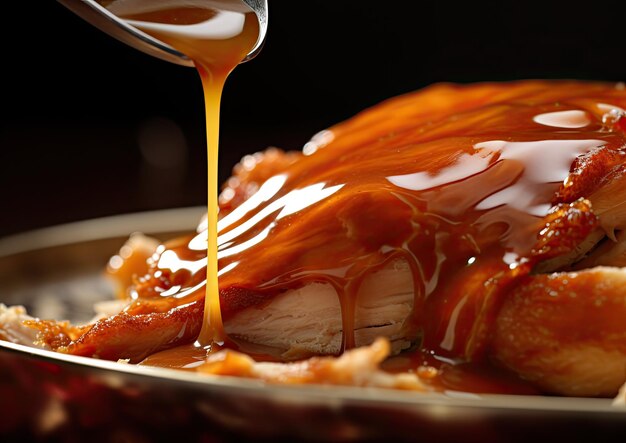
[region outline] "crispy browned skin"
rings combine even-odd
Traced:
[[[181,344],[195,341],[201,329],[203,307],[202,303],[195,302],[172,309],[164,313],[137,314],[133,315],[122,313],[110,318],[98,321],[84,335],[56,349],[61,352],[112,360],[123,358],[136,362],[155,352]]]
[[[498,316],[492,348],[493,357],[506,366],[550,392],[578,396],[614,396],[626,379],[626,271],[613,268],[596,268],[586,271],[529,276],[521,280],[512,294],[506,298]]]

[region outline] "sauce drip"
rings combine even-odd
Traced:
[[[207,251],[205,273],[205,318],[199,340],[201,345],[222,344],[226,338],[222,323],[218,287],[217,236],[218,200],[218,156],[220,99],[227,76],[245,57],[255,45],[259,37],[259,23],[255,14],[242,0],[207,0],[192,2],[173,0],[165,2],[153,2],[141,0],[111,2],[107,6],[109,10],[139,29],[170,45],[193,60],[202,80],[206,111],[208,178],[208,206],[205,250]],[[167,263],[167,257],[163,257],[163,263]]]
[[[414,300],[409,339],[422,339],[420,352],[461,361],[474,361],[484,355],[490,328],[501,297],[524,275],[557,249],[549,245],[551,235],[568,230],[553,220],[577,220],[579,237],[568,234],[558,247],[562,254],[584,239],[594,225],[588,204],[577,200],[593,191],[598,182],[576,173],[576,162],[590,161],[597,151],[622,159],[626,138],[621,128],[626,93],[610,85],[597,83],[528,81],[519,83],[464,86],[441,85],[391,100],[317,135],[304,147],[304,154],[282,155],[274,152],[245,158],[221,195],[218,246],[221,312],[225,322],[247,308],[264,305],[284,292],[315,282],[329,283],[337,292],[342,318],[342,350],[355,346],[356,304],[362,282],[370,275],[396,261],[406,261],[412,275]],[[199,234],[164,245],[148,282],[135,288],[138,300],[156,299],[166,307],[202,302],[205,274],[204,263],[209,222],[199,227]]]

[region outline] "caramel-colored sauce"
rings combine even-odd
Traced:
[[[474,362],[470,363],[459,361],[441,359],[429,352],[416,350],[418,351],[405,352],[387,359],[381,367],[386,371],[392,373],[398,373],[415,372],[426,385],[437,391],[455,391],[479,393],[487,393],[517,395],[533,395],[540,394],[539,390],[530,383],[521,379],[515,374],[492,365],[487,362]]]
[[[622,152],[626,139],[618,124],[607,126],[606,113],[626,107],[626,93],[608,84],[536,81],[507,84],[485,84],[466,87],[443,85],[391,100],[321,134],[305,147],[305,155],[259,185],[257,193],[242,203],[231,207],[224,198],[219,224],[218,251],[222,316],[227,319],[248,307],[261,305],[282,292],[316,281],[328,282],[337,289],[342,311],[345,349],[353,345],[354,304],[359,285],[364,277],[397,258],[409,262],[413,275],[415,297],[413,323],[424,348],[443,356],[471,359],[484,351],[488,327],[502,293],[544,257],[537,247],[547,217],[554,205],[567,205],[593,189],[594,183],[574,183],[570,173],[577,160],[598,150]],[[207,232],[179,241],[163,252],[155,270],[166,277],[156,284],[179,304],[196,301],[204,289],[205,270],[203,264]],[[229,196],[236,195],[237,189],[227,189]],[[561,210],[589,211],[582,207]]]
[[[317,135],[297,158],[281,159],[268,177],[254,173],[254,161],[241,167],[248,172],[232,179],[222,194],[218,221],[216,194],[219,95],[226,76],[256,41],[258,23],[252,13],[242,13],[240,31],[225,41],[196,39],[176,29],[215,19],[214,11],[185,8],[126,15],[136,26],[179,49],[196,61],[205,89],[209,154],[209,211],[200,233],[165,244],[156,253],[149,274],[134,286],[134,302],[126,310],[129,315],[205,306],[205,315],[199,343],[206,345],[225,342],[223,323],[249,307],[262,306],[278,295],[312,282],[327,282],[336,289],[342,314],[344,350],[355,346],[355,309],[358,291],[365,278],[393,261],[406,260],[412,273],[414,298],[410,338],[421,343],[417,351],[390,359],[384,366],[391,371],[423,371],[434,368],[433,387],[481,392],[534,393],[532,388],[481,358],[488,352],[490,330],[503,296],[538,263],[573,249],[598,223],[585,197],[596,188],[604,166],[597,165],[595,178],[576,174],[576,165],[600,152],[623,156],[626,144],[625,125],[626,91],[611,84],[537,81],[466,86],[439,85],[385,102]],[[143,364],[191,369],[206,356],[207,348],[190,344],[151,355]],[[179,340],[160,345],[159,350],[181,344]],[[183,333],[194,336],[187,328],[193,323],[183,322]]]
[[[204,363],[207,356],[212,350],[193,343],[158,352],[149,356],[140,363],[143,365],[152,366],[193,371]]]
[[[217,234],[218,202],[218,157],[220,101],[223,87],[228,75],[245,57],[253,48],[259,37],[259,24],[255,13],[241,0],[212,1],[196,2],[190,5],[178,0],[166,2],[148,2],[140,0],[109,3],[108,8],[134,26],[179,50],[193,60],[202,80],[206,111],[207,152],[208,168],[208,214],[206,250],[205,289],[205,319],[199,339],[201,344],[223,343],[226,337],[222,323],[218,289]]]

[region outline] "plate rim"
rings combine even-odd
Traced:
[[[418,407],[445,406],[453,408],[474,408],[504,410],[520,410],[536,412],[571,412],[625,414],[626,410],[620,407],[613,406],[611,399],[572,397],[558,397],[522,395],[488,394],[477,394],[453,391],[437,392],[420,392],[371,387],[356,387],[318,384],[298,385],[284,385],[271,383],[260,380],[230,376],[200,374],[188,371],[121,363],[93,358],[70,355],[0,340],[0,349],[34,358],[41,358],[52,363],[62,363],[133,375],[178,382],[205,389],[222,389],[244,391],[248,394],[264,395],[269,394],[305,399],[315,399],[323,402],[340,400],[345,401],[382,403]]]
[[[134,232],[141,231],[148,234],[159,232],[165,233],[178,231],[186,229],[193,230],[206,212],[206,207],[200,206],[136,212],[102,217],[61,224],[0,237],[0,258],[42,249],[122,236],[128,236]],[[127,226],[135,227],[129,230]]]

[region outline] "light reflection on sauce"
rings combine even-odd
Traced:
[[[590,119],[585,111],[577,110],[570,110],[568,111],[560,111],[547,113],[536,115],[533,119],[535,122],[543,125],[559,128],[582,128],[590,124]]]

